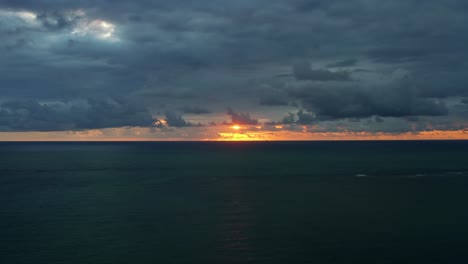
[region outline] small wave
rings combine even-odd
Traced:
[[[458,171],[442,171],[442,172],[424,173],[420,173],[414,174],[407,176],[410,178],[416,178],[429,176],[431,177],[435,177],[440,176],[438,177],[449,176],[457,176],[464,175],[468,172]]]
[[[450,172],[446,172],[445,174],[452,175],[463,175],[464,173],[465,172],[457,171],[448,171]]]
[[[368,177],[368,175],[367,174],[363,174],[359,173],[361,174],[355,174],[355,177]]]
[[[0,169],[0,174],[4,173],[25,174],[51,173],[74,172],[86,172],[109,171],[140,171],[163,170],[169,170],[171,167],[151,167],[147,168],[115,167],[104,167],[100,168],[64,168],[38,169]]]

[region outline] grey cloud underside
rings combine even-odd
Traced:
[[[334,88],[313,87],[305,86],[291,92],[291,96],[297,98],[301,101],[304,108],[312,112],[316,113],[319,119],[361,118],[376,115],[384,117],[430,116],[441,116],[449,114],[446,106],[443,102],[436,99],[420,98],[413,94],[409,88],[403,87],[392,88],[377,90],[373,90],[341,88],[334,87]]]
[[[165,121],[166,121],[168,126],[175,127],[187,127],[194,126],[194,124],[185,120],[182,116],[174,112],[166,112],[165,115]]]
[[[238,124],[255,125],[259,123],[257,119],[251,117],[249,113],[245,113],[237,112],[230,108],[228,108],[227,113],[231,118],[231,123],[234,124]]]
[[[302,109],[301,109],[296,112],[297,113],[292,113],[290,112],[279,121],[280,122],[275,122],[267,123],[267,125],[275,125],[279,124],[284,125],[294,125],[292,124],[305,125],[316,124],[318,121],[315,114],[307,112]]]
[[[187,114],[194,114],[198,115],[207,114],[211,113],[211,111],[205,108],[197,106],[186,106],[181,108],[182,111]]]
[[[351,79],[349,73],[344,71],[334,72],[327,70],[320,69],[316,70],[311,69],[310,62],[299,62],[294,65],[293,69],[294,75],[297,80],[301,80],[324,81],[350,81]]]
[[[252,112],[257,117],[276,109],[296,106],[293,121],[281,115],[272,121],[285,123],[310,124],[348,119],[383,118],[365,125],[370,131],[392,129],[388,118],[419,120],[450,123],[456,116],[458,124],[468,122],[466,103],[455,104],[450,102],[468,97],[468,83],[465,75],[468,70],[468,2],[459,0],[436,1],[400,0],[386,2],[362,0],[258,0],[218,1],[127,1],[4,0],[0,2],[0,100],[0,128],[5,131],[58,130],[97,128],[120,126],[151,126],[154,122],[150,113],[163,112],[168,126],[187,127],[196,125],[180,115],[225,114],[226,107],[232,106],[237,109],[228,111],[233,123],[255,124],[259,121],[245,113]],[[114,39],[102,37],[111,30],[98,21],[105,21],[115,26]],[[15,12],[33,12],[37,17],[31,22]],[[406,72],[389,81],[382,80],[396,73]],[[82,100],[87,103],[80,106],[69,102]],[[125,101],[105,99],[127,97]],[[92,102],[86,98],[102,98]]]
[[[260,100],[260,104],[266,106],[282,106],[289,105],[289,103],[287,99],[286,98],[282,98],[270,96],[270,97],[261,98]]]
[[[357,60],[355,59],[346,59],[344,60],[329,64],[328,67],[335,68],[339,68],[355,66],[357,64]]]
[[[117,100],[108,99],[104,100],[99,99],[97,100],[89,100],[66,104],[59,104],[55,103],[45,104],[39,104],[34,101],[13,101],[5,102],[0,104],[0,131],[44,131],[75,130],[132,126],[143,126],[147,127],[152,125],[153,119],[151,115],[147,110],[135,105],[130,105]]]

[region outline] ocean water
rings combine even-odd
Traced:
[[[0,264],[106,263],[269,263],[468,263],[468,141],[396,141],[392,142],[268,142],[246,143],[170,142],[162,143],[0,143]]]

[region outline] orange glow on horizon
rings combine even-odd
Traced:
[[[468,140],[468,131],[463,130],[451,131],[445,131],[439,130],[415,132],[411,132],[395,134],[380,132],[375,133],[367,132],[309,132],[287,131],[283,130],[280,131],[251,132],[247,131],[243,133],[238,133],[220,132],[215,140],[218,141],[323,141],[329,140],[333,141],[348,140],[431,140]]]
[[[237,125],[231,126],[221,126],[181,128],[175,131],[168,131],[161,129],[140,128],[136,127],[132,128],[117,128],[76,131],[34,132],[0,132],[0,141],[315,141],[364,140],[468,140],[468,130],[456,130],[452,131],[438,130],[410,132],[395,134],[383,132],[351,132],[347,131],[339,132],[324,132],[314,131],[315,128],[309,126],[307,130],[299,130],[297,131],[275,128],[275,130],[260,130],[255,127],[248,128]]]
[[[264,141],[269,140],[268,136],[263,133],[218,133],[219,138],[215,140],[220,141]]]

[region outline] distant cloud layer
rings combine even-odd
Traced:
[[[234,124],[242,124],[253,125],[258,124],[258,120],[251,117],[249,113],[242,113],[236,112],[233,110],[229,108],[227,111],[227,113],[231,118],[231,123]]]
[[[133,1],[123,0],[109,1],[3,0],[0,6],[0,131],[50,131],[96,129],[132,126],[143,127],[170,127],[188,130],[198,127],[234,123],[250,125],[269,124],[300,125],[319,125],[333,131],[340,127],[370,131],[396,131],[402,127],[423,130],[433,127],[450,130],[468,128],[468,82],[466,76],[468,69],[468,2],[458,0],[399,0],[383,2],[363,0],[260,0],[216,1]]]
[[[103,100],[89,100],[66,104],[60,103],[39,104],[35,101],[30,100],[24,101],[9,101],[0,104],[0,131],[45,131],[68,130],[78,130],[100,128],[106,128],[130,126],[151,126],[153,123],[153,118],[145,109],[135,105],[130,105],[120,101],[111,99]]]

